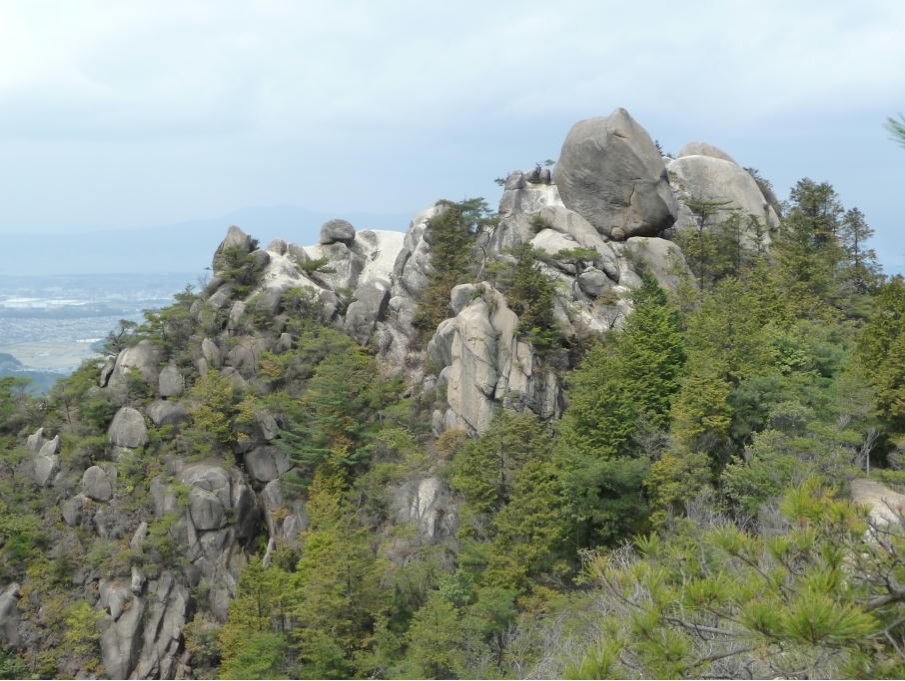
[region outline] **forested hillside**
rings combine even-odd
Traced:
[[[30,398],[16,379],[0,379],[0,676],[148,678],[901,678],[905,672],[905,541],[901,523],[872,521],[851,499],[851,482],[866,474],[893,487],[905,484],[905,280],[884,277],[868,244],[872,232],[860,210],[844,206],[830,183],[801,179],[781,205],[766,179],[707,144],[690,145],[675,159],[662,157],[641,127],[622,111],[575,125],[553,172],[539,167],[508,176],[498,212],[479,200],[441,201],[414,220],[406,237],[328,221],[318,245],[305,248],[276,239],[266,249],[234,227],[213,256],[213,280],[201,291],[183,290],[172,305],[109,333],[106,358],[85,364],[43,399]]]

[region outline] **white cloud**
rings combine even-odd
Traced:
[[[819,105],[843,107],[884,100],[903,80],[905,6],[898,3],[798,2],[660,2],[628,7],[622,3],[584,1],[429,4],[410,2],[216,2],[212,0],[114,3],[82,0],[78,3],[5,3],[0,33],[0,93],[5,103],[0,115],[3,134],[33,136],[84,135],[141,136],[251,133],[296,138],[328,124],[338,131],[368,127],[409,129],[442,125],[444,120],[494,115],[521,118],[571,112],[606,113],[617,105],[678,108],[690,115],[749,117],[770,116]]]
[[[78,0],[0,0],[0,149],[7,169],[0,178],[8,190],[3,219],[114,224],[162,221],[224,213],[246,202],[312,202],[310,206],[345,205],[382,210],[370,201],[394,201],[390,211],[464,189],[468,176],[494,177],[518,164],[555,154],[571,122],[626,106],[654,136],[679,146],[693,137],[735,139],[784,127],[788,120],[842,118],[858,110],[904,111],[905,3],[882,0],[758,0],[655,0],[634,4],[605,0],[466,0],[432,4],[413,0]]]

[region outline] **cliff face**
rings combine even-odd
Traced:
[[[268,399],[295,380],[307,382],[327,356],[354,352],[335,340],[312,341],[299,320],[313,319],[341,331],[372,354],[382,375],[399,377],[405,393],[423,404],[435,439],[452,429],[480,435],[501,406],[555,420],[565,408],[561,381],[585,342],[618,326],[632,310],[630,294],[647,272],[670,290],[694,283],[681,250],[663,232],[695,228],[684,202],[690,196],[727,201],[773,226],[777,218],[755,183],[736,163],[713,155],[689,154],[665,164],[645,131],[622,109],[611,116],[578,123],[567,138],[555,171],[515,171],[507,179],[496,219],[479,223],[468,233],[468,270],[449,292],[445,318],[427,328],[418,313],[438,276],[439,219],[451,205],[441,201],[414,218],[407,233],[358,230],[342,220],[325,223],[318,245],[304,247],[277,239],[263,249],[239,228],[232,226],[213,257],[213,278],[200,295],[187,296],[96,372],[96,386],[82,393],[73,413],[103,407],[91,422],[107,430],[74,435],[72,424],[49,423],[29,437],[16,475],[40,492],[45,503],[41,516],[59,553],[76,544],[98,554],[83,565],[63,565],[53,598],[84,603],[96,620],[98,659],[77,650],[55,662],[57,673],[125,678],[189,677],[210,672],[197,644],[200,627],[225,623],[239,576],[251,557],[294,546],[309,522],[306,489],[292,483],[307,464],[289,455],[293,410]],[[390,488],[381,527],[409,526],[413,533],[396,541],[387,557],[403,563],[415,544],[450,542],[457,524],[455,500],[429,460]],[[26,573],[2,585],[0,639],[6,645],[40,651],[61,636],[44,627],[42,578]],[[308,387],[289,394],[304,403]]]

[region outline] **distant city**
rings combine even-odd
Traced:
[[[0,376],[18,376],[29,379],[31,392],[46,392],[58,378],[68,375],[85,360],[97,356],[108,333],[116,328],[120,320],[141,321],[145,310],[160,308],[170,303],[174,294],[190,285],[197,290],[203,281],[204,273],[180,273],[176,274],[128,274],[32,276],[0,276]]]

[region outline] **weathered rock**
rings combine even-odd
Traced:
[[[247,307],[246,303],[242,301],[235,301],[231,307],[229,312],[227,324],[227,329],[233,332],[241,328]]]
[[[228,504],[230,496],[229,491],[230,482],[228,473],[221,467],[209,464],[193,464],[184,468],[180,474],[180,478],[186,483],[217,494],[223,503]]]
[[[442,213],[447,208],[441,204],[435,204],[414,217],[409,229],[404,238],[403,246],[396,259],[393,271],[399,290],[395,286],[393,292],[394,296],[404,292],[409,298],[416,299],[427,284],[430,270],[430,252],[429,237],[425,238],[431,220]]]
[[[220,368],[222,365],[222,357],[221,352],[216,343],[209,338],[203,338],[201,345],[201,349],[203,356],[207,361],[209,366],[212,368]]]
[[[457,314],[477,296],[481,294],[477,286],[470,284],[463,284],[453,288],[450,293],[450,306],[454,314]]]
[[[592,298],[596,298],[603,292],[612,288],[613,283],[601,270],[589,269],[580,274],[577,279],[579,286],[584,293]]]
[[[287,454],[279,448],[274,446],[260,446],[245,454],[244,461],[249,474],[256,481],[265,483],[275,480],[283,473],[287,472],[291,467],[291,463]]]
[[[683,281],[687,281],[692,276],[681,250],[674,242],[664,239],[649,237],[633,237],[620,246],[621,250],[634,263],[633,267],[638,271],[643,269],[650,273],[663,288],[676,292]]]
[[[283,520],[280,529],[280,536],[284,539],[290,541],[294,541],[298,539],[299,535],[307,529],[309,525],[309,517],[306,509],[304,505],[301,501],[295,501],[290,506],[290,513]]]
[[[131,678],[141,645],[141,629],[145,607],[143,599],[134,599],[130,608],[124,610],[119,618],[105,628],[101,636],[100,643],[102,658],[106,674],[110,679],[124,679]]]
[[[117,357],[113,371],[108,382],[108,387],[122,389],[125,385],[128,377],[134,374],[151,386],[156,388],[158,384],[158,369],[162,356],[161,349],[149,340],[142,340],[132,347],[124,349]]]
[[[722,150],[713,145],[706,142],[696,141],[698,142],[691,142],[683,146],[680,150],[677,157],[680,158],[688,156],[705,156],[724,160],[737,165],[736,161],[732,157]]]
[[[359,286],[354,292],[353,299],[347,309],[344,326],[347,333],[361,345],[365,345],[369,340],[377,322],[384,319],[389,305],[390,291],[375,284],[369,282]]]
[[[176,581],[171,573],[165,573],[159,581],[153,595],[145,624],[141,652],[133,674],[136,678],[174,678],[174,673],[177,663],[177,656],[182,646],[182,634],[186,623],[190,600],[189,592],[184,585]]]
[[[283,497],[281,484],[279,480],[275,479],[265,485],[260,494],[261,505],[263,507],[268,528],[268,532],[271,537],[277,536],[278,531],[278,527],[282,520],[282,518],[277,519],[276,515],[281,512],[283,505]]]
[[[116,469],[112,467],[109,472],[100,467],[95,465],[88,468],[83,474],[81,484],[83,494],[87,497],[96,501],[103,502],[109,501],[113,496],[113,488],[115,479]]]
[[[223,504],[216,494],[199,488],[193,488],[189,495],[189,510],[191,521],[196,529],[202,531],[220,529],[226,525],[226,510]]]
[[[163,476],[156,476],[151,481],[149,487],[153,503],[155,518],[160,519],[169,514],[179,511],[180,507],[175,494],[171,487],[167,484]]]
[[[308,275],[310,279],[322,288],[326,289],[335,295],[339,295],[343,290],[354,290],[359,284],[360,277],[365,267],[365,258],[359,249],[350,248],[343,243],[337,242],[330,244],[324,244],[308,247],[307,252],[312,260],[326,258],[328,264],[322,269]]]
[[[70,527],[74,527],[80,525],[84,517],[84,513],[88,500],[86,496],[80,493],[68,499],[61,504],[61,514],[65,523]]]
[[[518,410],[529,409],[545,418],[557,415],[561,410],[558,384],[547,382],[546,372],[534,372],[534,359],[530,345],[519,339],[516,332],[518,317],[510,310],[504,297],[485,282],[478,287],[482,293],[475,298],[454,317],[441,323],[428,345],[428,358],[444,367],[440,378],[446,382],[446,397],[450,413],[440,421],[447,427],[457,427],[473,433],[483,433],[489,425],[496,408],[501,405]]]
[[[20,585],[14,582],[5,587],[0,597],[0,642],[4,647],[15,648],[20,645],[21,639],[19,631],[20,615],[17,607]]]
[[[283,239],[277,238],[271,241],[266,250],[273,255],[285,255],[287,252],[287,243]]]
[[[44,428],[40,427],[34,434],[28,436],[26,440],[26,449],[36,453],[40,451],[46,440],[44,436]]]
[[[520,214],[530,214],[538,212],[545,207],[558,206],[564,206],[557,185],[546,183],[529,183],[524,180],[524,174],[518,171],[510,176],[500,201],[500,215],[504,219]],[[497,242],[498,247],[505,242]]]
[[[102,388],[107,387],[110,377],[111,377],[115,367],[115,358],[109,358],[101,369],[99,375],[98,385]]]
[[[260,528],[261,514],[256,496],[250,485],[239,475],[237,471],[233,471],[232,495],[231,499],[234,522],[235,536],[238,541],[244,542],[252,539],[258,535]]]
[[[404,521],[416,524],[422,536],[428,539],[437,540],[454,534],[457,527],[457,518],[449,490],[444,481],[436,476],[413,481],[396,490],[393,497],[397,515]]]
[[[234,288],[231,283],[224,283],[213,293],[210,296],[207,300],[208,305],[217,310],[221,310],[227,306],[231,301]]]
[[[576,240],[570,235],[561,233],[551,229],[542,229],[532,238],[531,243],[534,248],[552,257],[559,252],[565,250],[570,250],[579,246]]]
[[[279,436],[280,430],[275,418],[267,411],[262,410],[255,413],[254,417],[257,428],[263,440],[270,441],[275,439]]]
[[[623,109],[618,109],[609,116],[583,120],[573,126],[564,143],[554,176],[562,201],[566,207],[580,214],[601,233],[614,238],[627,238],[633,236],[655,236],[675,223],[678,207],[670,188],[661,156],[647,132]]]
[[[121,407],[114,417],[108,430],[108,439],[113,445],[130,448],[136,448],[144,445],[147,441],[147,429],[142,413],[131,407]]]
[[[58,433],[54,438],[44,441],[39,450],[39,455],[49,457],[53,456],[59,453],[61,443],[60,436]]]
[[[144,587],[147,581],[145,576],[141,569],[137,566],[133,565],[131,569],[130,590],[134,595],[139,596],[143,593]]]
[[[159,376],[159,394],[163,397],[172,397],[177,396],[183,393],[185,389],[185,379],[177,367],[171,363],[162,369]]]
[[[146,538],[150,527],[146,521],[142,521],[136,529],[130,541],[130,548],[134,550],[139,549]]]
[[[188,418],[188,413],[185,407],[181,404],[177,402],[159,400],[149,404],[146,408],[147,415],[155,426],[159,427],[164,426],[175,426],[182,422]]]
[[[279,537],[293,542],[308,527],[309,519],[304,503],[300,499],[287,504],[284,500],[280,480],[273,480],[264,487],[260,494],[260,498],[264,511],[270,537]]]
[[[243,378],[249,378],[255,373],[261,356],[267,349],[267,342],[264,338],[243,337],[228,353],[226,359],[226,364],[230,367],[234,368],[241,373]]]
[[[343,243],[350,246],[355,239],[355,229],[353,225],[347,221],[342,219],[333,219],[323,224],[320,233],[319,243],[325,245],[336,243]]]
[[[743,244],[750,247],[769,245],[769,229],[778,226],[779,218],[751,175],[724,154],[725,158],[708,155],[695,155],[683,156],[670,162],[667,169],[679,201],[678,218],[675,225],[675,230],[686,230],[697,229],[696,217],[689,203],[724,202],[723,206],[715,207],[714,214],[706,217],[705,228],[712,228],[736,214],[741,221]],[[760,222],[759,233],[749,222],[749,215]]]
[[[392,372],[404,371],[411,367],[420,366],[423,359],[423,351],[415,346],[415,340],[419,333],[412,324],[417,308],[416,301],[427,284],[430,270],[430,246],[424,237],[431,219],[446,210],[445,206],[438,203],[415,216],[406,235],[387,232],[379,233],[388,246],[381,245],[379,258],[369,262],[364,275],[369,280],[374,280],[377,271],[382,272],[390,292],[385,321],[377,323],[373,338],[385,367]],[[394,254],[393,264],[389,267],[385,266]],[[391,240],[387,235],[394,235]]]
[[[98,607],[106,609],[114,621],[118,619],[122,614],[127,603],[132,600],[132,593],[126,585],[101,579],[99,585],[100,598],[98,602]]]
[[[253,246],[252,238],[237,226],[230,226],[226,236],[216,250],[212,262],[212,267],[215,274],[220,271],[223,252],[230,249],[234,249],[241,253],[246,254],[251,253]]]
[[[258,249],[251,252],[250,254],[252,261],[252,266],[257,270],[262,270],[269,264],[271,256],[267,251]]]
[[[299,266],[310,260],[310,258],[303,247],[294,243],[289,243],[286,250],[286,255]]]
[[[60,457],[54,454],[49,456],[41,454],[37,454],[33,460],[33,480],[38,486],[45,487],[50,485],[60,468]]]
[[[564,207],[552,206],[541,209],[538,215],[541,221],[552,229],[572,237],[580,247],[597,251],[598,258],[594,265],[605,272],[610,279],[619,282],[619,269],[616,255],[611,244],[590,223],[577,213]]]
[[[265,288],[256,295],[250,300],[247,308],[249,313],[258,316],[266,316],[272,320],[271,329],[275,327],[275,317],[281,312],[281,303],[284,290],[281,288]]]
[[[132,529],[132,519],[114,504],[91,505],[86,510],[90,509],[93,513],[91,520],[94,526],[95,533],[101,538],[119,540],[131,533]]]
[[[278,354],[286,352],[292,349],[293,345],[293,338],[291,334],[284,332],[282,332],[274,346],[273,351]]]

